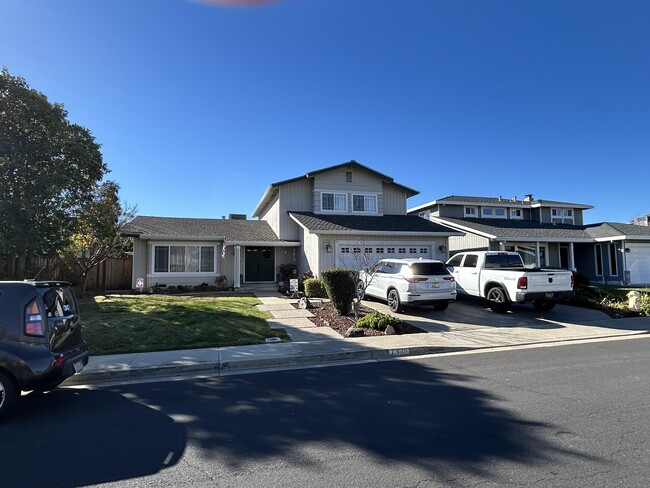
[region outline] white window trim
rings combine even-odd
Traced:
[[[481,207],[481,214],[482,218],[502,219],[506,219],[508,214],[508,213],[505,208],[501,207],[494,207],[489,206],[485,207]],[[504,215],[500,216],[495,215],[491,215],[485,216],[485,210],[488,209],[494,210],[499,209],[503,209],[504,211]]]
[[[594,275],[597,276],[604,276],[605,264],[603,261],[603,248],[601,244],[595,244],[594,249],[594,264],[595,262]],[[600,249],[600,263],[601,273],[598,272],[599,265],[598,258],[598,249]]]
[[[186,241],[184,242],[154,242],[150,243],[150,257],[149,261],[150,269],[148,276],[153,277],[181,277],[204,276],[212,276],[219,275],[219,261],[217,258],[217,244],[206,242],[200,242],[190,243]],[[193,246],[194,247],[199,247],[199,270],[200,268],[200,247],[213,247],[213,255],[214,269],[213,271],[183,272],[173,272],[169,271],[165,272],[155,272],[155,247],[172,247],[174,246],[183,247]],[[169,254],[168,256],[168,267],[169,265]]]
[[[510,214],[510,219],[517,220],[523,220],[523,209],[510,209],[509,216]],[[517,212],[517,210],[520,214],[519,216],[515,215],[513,215],[513,212]]]
[[[359,214],[368,214],[377,215],[379,212],[378,204],[379,206],[379,197],[377,193],[361,192],[352,192],[351,195],[352,209],[352,213]],[[374,197],[375,201],[375,211],[370,211],[364,210],[362,211],[354,210],[354,196],[364,196],[364,208],[365,206],[365,197]]]
[[[347,213],[349,204],[348,199],[349,201],[349,193],[345,192],[338,191],[324,190],[320,190],[320,211],[323,213]],[[323,198],[325,194],[332,194],[334,198],[334,204],[336,201],[336,195],[344,196],[345,200],[345,207],[343,210],[335,209],[337,208],[331,210],[323,208]]]
[[[558,220],[562,223],[570,223],[565,221],[571,220],[570,224],[575,224],[575,210],[571,208],[566,208],[556,207],[551,209],[551,222]],[[571,216],[567,215],[567,212],[571,212]],[[558,215],[554,215],[555,211]]]
[[[478,207],[474,206],[465,206],[464,209],[464,217],[478,217]],[[474,213],[468,213],[469,208],[470,209],[474,209]]]

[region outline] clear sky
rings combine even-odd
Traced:
[[[269,184],[353,159],[393,177],[398,183],[421,191],[408,201],[410,207],[449,195],[533,197],[595,205],[584,214],[586,222],[626,221],[650,212],[650,0],[280,0],[273,2],[248,0],[248,6],[231,5],[237,0],[204,2],[181,0],[0,0],[0,64],[69,110],[69,120],[89,128],[101,145],[104,159],[121,188],[121,198],[138,206],[140,215],[220,218],[231,213],[251,213]]]

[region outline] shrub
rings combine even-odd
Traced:
[[[385,331],[388,326],[398,327],[401,322],[398,318],[390,315],[375,311],[371,313],[364,316],[357,321],[357,326],[362,327]]]
[[[337,269],[324,270],[321,274],[321,278],[324,284],[326,292],[333,306],[340,315],[348,315],[351,309],[353,299],[356,292],[354,273],[347,269]]]
[[[324,283],[320,279],[314,278],[307,278],[304,283],[304,287],[305,295],[310,298],[326,298],[327,294]]]
[[[298,278],[298,272],[296,264],[292,263],[282,264],[279,267],[279,273],[281,281],[285,282],[289,282],[290,279]]]
[[[642,315],[646,316],[650,316],[650,294],[646,293],[642,293],[641,296],[640,307],[640,311]]]

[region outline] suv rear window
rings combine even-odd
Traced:
[[[67,287],[44,287],[42,288],[38,288],[40,294],[41,294],[46,307],[46,312],[48,317],[60,317],[67,316],[78,313],[75,300],[71,288]]]
[[[422,262],[424,263],[414,263],[409,267],[414,275],[445,275],[450,273],[448,271],[442,262],[436,263]]]

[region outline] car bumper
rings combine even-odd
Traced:
[[[536,300],[551,301],[555,302],[574,297],[573,289],[569,291],[538,292],[531,293],[527,292],[516,292],[516,303],[523,303],[530,302]]]
[[[88,364],[89,358],[89,351],[85,342],[73,350],[67,351],[63,353],[55,353],[48,350],[46,354],[36,358],[32,358],[25,363],[26,368],[21,368],[21,373],[18,379],[22,390],[40,390],[52,388],[71,376],[80,371]],[[64,355],[61,363],[57,364],[56,359],[60,354]]]
[[[444,292],[406,292],[400,293],[400,299],[403,304],[422,304],[445,303],[452,303],[456,301],[457,294],[456,289]]]

